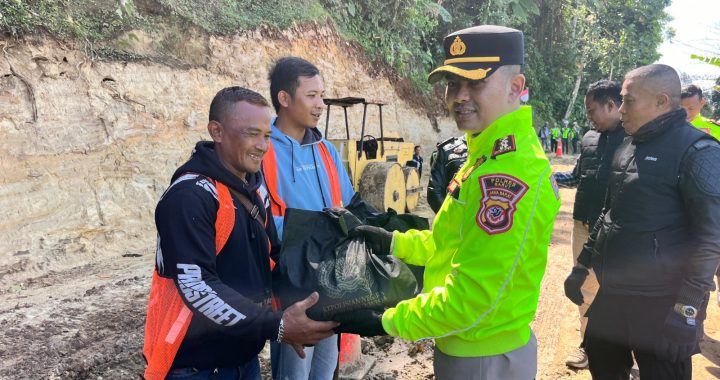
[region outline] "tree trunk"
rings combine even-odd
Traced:
[[[572,112],[575,100],[576,100],[579,90],[583,75],[583,70],[581,67],[581,69],[578,73],[578,74],[572,94],[567,109],[563,118],[563,121],[568,120],[568,119]],[[583,67],[584,69],[584,64]]]

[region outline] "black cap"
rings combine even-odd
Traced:
[[[524,42],[523,33],[518,30],[501,26],[491,25],[481,25],[457,31],[444,38],[444,45],[445,59],[444,64],[431,72],[428,77],[429,83],[434,83],[443,77],[447,72],[470,80],[480,80],[492,75],[498,67],[506,65],[524,65]]]

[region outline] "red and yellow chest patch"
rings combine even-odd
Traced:
[[[517,178],[506,174],[489,174],[478,177],[482,195],[480,202],[480,209],[476,216],[476,221],[480,228],[481,228],[489,234],[496,234],[506,232],[512,227],[513,221],[513,217],[518,201],[524,196],[528,189],[528,187],[524,182]]]

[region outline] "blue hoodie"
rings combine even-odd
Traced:
[[[343,164],[340,156],[333,144],[324,139],[317,128],[306,129],[302,144],[286,135],[275,126],[276,117],[271,121],[271,139],[275,153],[278,173],[277,192],[288,208],[297,208],[307,210],[319,211],[332,205],[329,181],[317,144],[325,144],[335,164],[340,184],[343,205],[349,204],[355,192]],[[284,217],[273,215],[279,238],[282,239]]]

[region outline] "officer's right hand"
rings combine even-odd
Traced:
[[[575,304],[579,306],[583,304],[584,300],[582,293],[581,288],[589,274],[589,270],[586,268],[578,266],[575,266],[572,270],[570,275],[567,278],[564,283],[565,294],[567,298],[571,300]]]
[[[367,337],[387,335],[382,324],[382,320],[383,310],[367,309],[358,310],[342,313],[335,316],[334,319],[341,324],[335,330],[336,333],[349,333]]]
[[[303,349],[303,345],[313,345],[326,338],[335,334],[333,330],[340,324],[333,322],[322,322],[309,319],[306,314],[306,310],[319,301],[319,293],[313,292],[309,297],[290,306],[283,313],[282,318],[284,326],[283,342],[290,344],[294,349],[300,358],[305,358],[305,354]]]
[[[393,233],[382,228],[368,225],[360,225],[349,231],[348,236],[351,237],[363,237],[367,245],[375,255],[390,255],[393,236]]]

